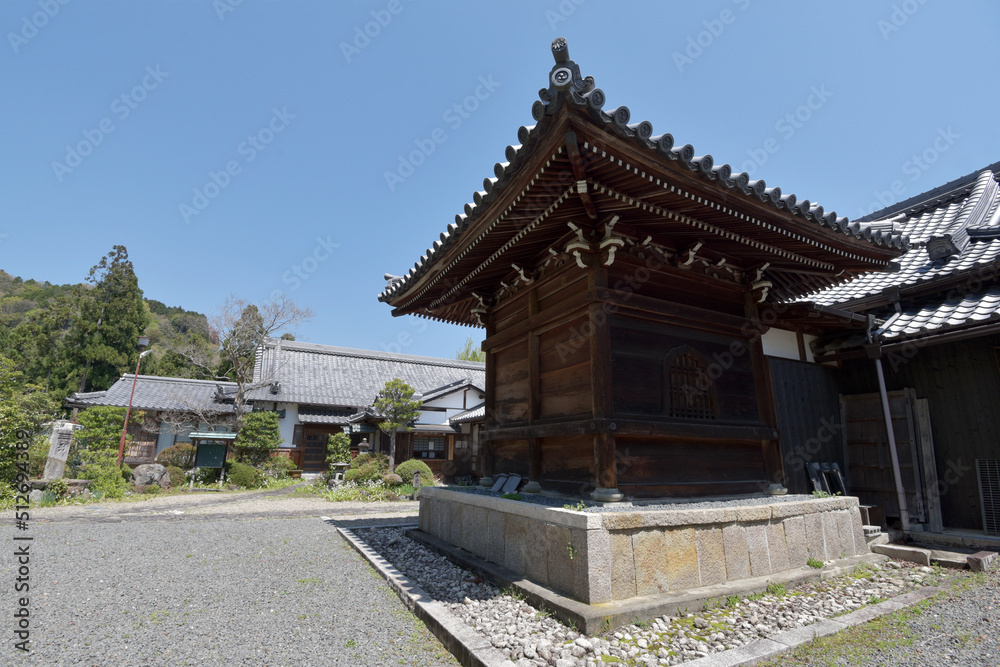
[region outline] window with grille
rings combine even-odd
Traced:
[[[714,394],[714,384],[708,373],[708,366],[700,354],[689,346],[683,346],[670,351],[664,362],[664,391],[665,413],[672,417],[689,419],[712,420],[717,418],[717,406]]]
[[[421,437],[415,437],[413,440],[413,457],[419,459],[444,459],[446,456],[445,438]]]
[[[976,459],[976,466],[979,480],[984,532],[989,535],[1000,535],[1000,459]]]

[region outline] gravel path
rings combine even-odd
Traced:
[[[32,536],[30,569],[31,654],[23,654],[13,648],[14,576],[14,527],[4,522],[5,545],[0,551],[0,570],[3,574],[4,643],[0,651],[0,664],[69,665],[457,665],[453,657],[402,605],[388,587],[324,520],[234,517],[223,519],[198,520],[182,517],[175,521],[136,520],[109,523],[81,520],[44,522],[32,520],[29,531],[16,533]]]
[[[419,509],[419,502],[410,501],[373,503],[369,502],[332,502],[317,496],[297,494],[294,486],[278,490],[231,493],[214,493],[210,492],[174,495],[154,496],[147,499],[125,502],[92,503],[32,508],[31,515],[34,522],[101,521],[115,522],[138,520],[142,521],[186,518],[213,519],[236,516],[279,517],[313,517],[343,515],[391,514],[416,516]],[[7,523],[12,517],[12,513],[4,513],[0,518],[0,523]]]

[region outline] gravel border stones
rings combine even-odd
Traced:
[[[691,665],[730,665],[787,650],[791,646],[895,610],[935,592],[932,586],[942,575],[932,568],[890,562],[884,567],[865,565],[853,573],[825,581],[809,583],[788,594],[781,586],[766,594],[724,601],[721,607],[661,618],[589,637],[558,622],[547,613],[526,603],[516,591],[502,591],[405,536],[400,528],[357,529],[354,535],[389,571],[396,570],[420,592],[420,602],[437,601],[439,611],[461,620],[488,644],[489,654],[477,662],[475,656],[459,655],[464,664],[487,665],[496,664],[496,651],[519,667],[595,667],[608,664],[675,665],[696,659]],[[917,589],[916,596],[884,602],[884,598]],[[407,586],[401,583],[396,589],[403,596]],[[470,648],[476,643],[468,639],[464,644]],[[441,623],[441,627],[454,627],[454,623]]]

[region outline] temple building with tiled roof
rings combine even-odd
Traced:
[[[627,106],[605,110],[606,95],[571,59],[564,39],[552,43],[553,66],[531,110],[535,125],[520,127],[517,139],[464,209],[404,276],[391,276],[380,297],[394,312],[485,328],[487,361],[484,437],[488,439],[486,474],[514,472],[530,479],[529,489],[589,495],[599,500],[670,495],[697,496],[770,490],[782,493],[786,481],[761,332],[779,320],[793,338],[823,333],[818,324],[841,321],[839,310],[795,303],[795,299],[875,271],[894,270],[896,260],[910,245],[905,235],[891,227],[853,222],[809,201],[740,173],[687,145],[677,146],[671,133],[656,134],[650,121],[634,121]]]

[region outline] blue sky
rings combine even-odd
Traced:
[[[482,331],[393,316],[377,298],[385,272],[404,274],[478,190],[523,125],[553,63],[548,46],[557,35],[567,37],[571,56],[607,95],[607,109],[627,104],[635,121],[645,119],[702,153],[853,219],[999,160],[996,32],[1000,24],[1000,2],[927,0],[834,2],[716,0],[695,3],[576,0],[480,2],[385,0],[370,2],[6,0],[0,5],[0,150],[0,193],[0,269],[27,278],[74,284],[116,243],[127,246],[146,297],[209,314],[231,294],[257,301],[279,289],[317,315],[296,331],[300,341],[451,357],[469,334],[480,340]]]

